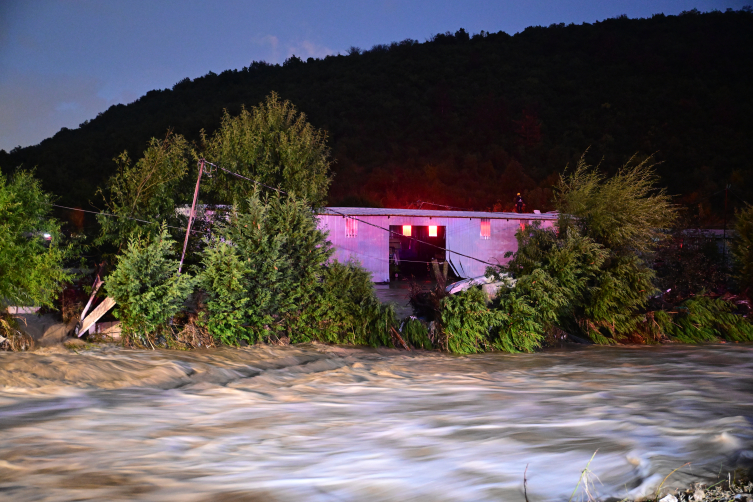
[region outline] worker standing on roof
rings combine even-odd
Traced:
[[[520,193],[517,193],[515,200],[515,212],[520,213],[522,213],[524,209],[525,205],[524,201]]]

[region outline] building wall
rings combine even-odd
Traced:
[[[366,224],[366,222],[388,229],[390,225],[404,225],[423,226],[434,225],[446,227],[446,247],[451,251],[447,255],[459,273],[466,277],[475,277],[485,274],[487,264],[456,254],[461,253],[494,264],[505,264],[508,260],[504,256],[507,251],[517,251],[516,231],[530,221],[524,216],[512,218],[490,218],[491,234],[489,239],[481,239],[481,218],[413,216],[375,216],[359,215],[357,237],[346,237],[346,218],[339,215],[319,215],[320,228],[329,232],[329,239],[335,247],[334,257],[339,261],[346,261],[350,258],[358,261],[372,273],[373,282],[389,282],[389,232]],[[554,220],[537,218],[545,228],[553,226]]]

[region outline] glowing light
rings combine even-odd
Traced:
[[[480,235],[482,239],[487,240],[491,239],[491,233],[490,218],[482,218],[480,228]]]
[[[403,235],[406,236],[411,236],[412,229],[411,225],[403,225],[402,227]]]
[[[432,237],[437,237],[438,235],[438,227],[436,226],[429,226],[429,236]]]

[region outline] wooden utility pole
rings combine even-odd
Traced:
[[[199,160],[199,168],[196,186],[193,200],[190,212],[184,243],[183,249],[179,266],[178,273],[180,275],[188,243],[192,222],[195,216],[195,209],[198,197],[201,179],[205,164],[205,160],[203,158]]]

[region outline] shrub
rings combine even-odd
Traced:
[[[753,206],[749,205],[738,214],[735,227],[736,234],[732,244],[732,253],[734,260],[734,271],[736,280],[741,291],[749,291],[753,290]]]
[[[753,324],[745,318],[734,313],[734,305],[719,298],[715,299],[707,296],[696,296],[686,300],[669,312],[661,310],[654,313],[655,319],[663,333],[675,340],[687,343],[709,342],[719,339],[725,339],[731,341],[753,341]]]
[[[594,282],[575,309],[581,329],[596,343],[614,343],[635,330],[642,317],[641,311],[655,290],[653,283],[655,275],[649,264],[658,243],[667,237],[663,229],[671,226],[676,217],[677,210],[664,191],[655,189],[657,177],[648,161],[636,162],[632,159],[613,176],[608,178],[585,163],[582,156],[573,174],[562,176],[556,191],[555,202],[560,214],[558,225],[560,233],[572,227],[579,228],[580,234],[602,246],[607,253],[594,276]]]
[[[232,210],[228,224],[218,226],[216,237],[208,241],[202,256],[202,269],[198,279],[207,296],[207,312],[204,318],[208,330],[228,344],[242,340],[252,343],[272,337],[289,336],[291,340],[311,339],[312,328],[305,314],[309,304],[314,298],[325,270],[323,266],[332,253],[325,234],[317,228],[316,218],[305,200],[278,194],[262,199],[258,191],[254,191],[246,203],[247,211]]]
[[[162,335],[169,340],[168,322],[181,310],[185,301],[194,287],[194,279],[188,274],[177,275],[178,261],[172,257],[174,244],[163,223],[159,234],[151,237],[132,237],[125,252],[114,270],[106,280],[107,292],[118,302],[115,314],[121,321],[125,338],[138,345],[153,346],[157,337]]]
[[[486,295],[482,292],[480,287],[472,287],[460,293],[446,297],[442,301],[441,318],[441,333],[438,345],[444,350],[458,354],[465,354],[481,352],[492,348],[490,333],[493,328],[500,326],[505,316],[500,312],[488,306]]]
[[[59,223],[48,216],[51,210],[51,196],[43,191],[31,172],[19,171],[8,179],[0,173],[0,311],[10,305],[23,306],[43,306],[52,307],[54,299],[61,290],[63,283],[69,280],[71,276],[63,270],[63,261],[68,253],[60,244],[62,237]],[[48,241],[44,234],[50,236]]]
[[[433,348],[426,325],[418,319],[414,317],[409,317],[403,323],[401,331],[402,335],[406,342],[417,348],[428,350]]]
[[[323,275],[319,297],[310,303],[306,313],[311,330],[301,331],[296,340],[303,341],[314,339],[336,343],[347,343],[361,345],[380,346],[391,345],[390,328],[396,324],[394,306],[382,304],[376,296],[370,273],[355,262],[341,263],[335,261],[327,266]]]

